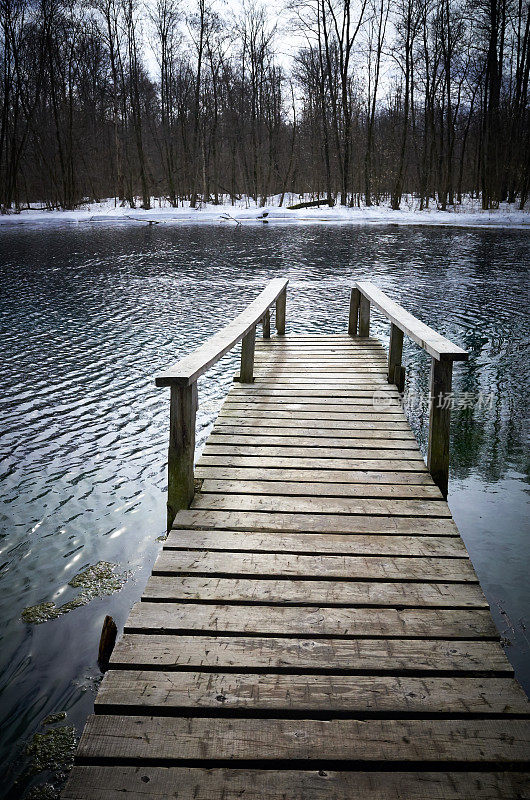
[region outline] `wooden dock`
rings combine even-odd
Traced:
[[[408,315],[370,284],[357,284],[351,297],[349,333],[338,335],[285,335],[285,282],[273,281],[261,297],[227,328],[157,381],[172,388],[169,462],[169,533],[141,599],[133,608],[111,660],[80,743],[76,765],[62,794],[63,800],[169,800],[471,800],[530,797],[529,705],[505,655],[478,580],[444,497],[447,485],[449,410],[431,409],[431,439],[427,467],[399,403],[403,332],[422,344],[432,357],[431,389],[449,392],[452,361],[466,354]],[[242,338],[242,381],[234,382],[192,476],[197,376]],[[370,304],[386,314],[392,323],[390,358],[369,332]],[[270,337],[270,310],[274,303],[279,336]],[[265,337],[255,344],[256,322],[262,321]]]

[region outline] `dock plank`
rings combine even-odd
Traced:
[[[335,716],[397,714],[451,715],[474,714],[528,716],[530,712],[529,704],[521,688],[511,678],[445,677],[305,675],[282,675],[222,674],[195,672],[175,672],[132,670],[111,670],[105,676],[99,690],[95,706],[96,713],[108,714],[111,706],[118,713],[155,713],[162,707],[167,715],[192,709],[203,709],[212,714],[241,710],[297,712],[325,712],[328,717]]]
[[[364,484],[394,486],[425,486],[434,487],[432,480],[426,469],[408,472],[399,472],[391,470],[371,470],[368,476],[365,465],[363,470],[330,468],[325,470],[299,467],[295,468],[269,467],[226,467],[215,465],[202,464],[200,459],[195,470],[195,474],[198,479],[211,479],[274,481],[301,483],[302,481],[320,484],[324,493],[329,491],[328,484]]]
[[[78,766],[62,796],[64,800],[123,800],[124,792],[128,800],[167,800],[174,797],[183,800],[242,800],[284,800],[351,800],[356,797],[362,797],[366,800],[459,800],[522,800],[530,779],[530,773],[488,772],[360,772],[309,770],[208,769],[177,767],[157,767],[144,765],[135,767]]]
[[[303,577],[316,577],[328,580],[414,580],[456,582],[478,582],[477,578],[469,559],[386,556],[385,560],[378,556],[323,555],[318,556],[280,553],[248,553],[169,550],[163,549],[153,566],[153,574],[188,574],[247,575],[275,578],[288,577],[293,579]]]
[[[245,530],[239,531],[217,530],[196,530],[177,529],[170,531],[164,543],[164,549],[184,549],[217,551],[270,552],[310,553],[314,555],[332,554],[394,556],[438,556],[456,558],[464,558],[468,555],[463,542],[459,536],[424,536],[388,535],[320,533],[287,533],[283,531],[261,533]]]
[[[203,454],[198,462],[199,466],[257,467],[265,467],[271,469],[305,469],[320,470],[333,469],[376,471],[394,471],[427,472],[423,459],[419,458],[400,459],[392,458],[390,452],[380,458],[370,458],[365,452],[366,458],[340,457],[320,458],[316,456],[270,455],[218,454]]]
[[[486,638],[494,640],[498,637],[489,612],[478,609],[462,610],[378,608],[300,608],[296,607],[211,605],[198,603],[170,603],[145,601],[134,604],[125,626],[127,632],[182,633],[186,632],[271,635],[280,637],[337,638],[380,637],[390,639],[419,638],[461,639],[466,640]]]
[[[152,574],[143,593],[143,600],[154,601],[174,602],[243,603],[311,606],[337,605],[350,606],[365,606],[374,605],[383,606],[461,608],[488,608],[488,604],[477,583],[430,583],[321,580],[252,579],[237,577],[228,578],[218,577],[189,576],[184,577]]]
[[[375,516],[338,514],[334,515],[328,514],[255,512],[191,509],[178,512],[173,525],[174,529],[183,528],[239,530],[300,532],[315,533],[327,532],[334,533],[409,534],[433,535],[437,536],[457,534],[457,530],[453,520],[449,518],[385,516]]]
[[[339,460],[344,459],[388,460],[399,456],[400,461],[411,461],[415,463],[423,463],[420,451],[413,443],[411,447],[408,443],[398,449],[398,453],[378,447],[376,441],[372,442],[370,447],[357,447],[351,439],[349,445],[342,447],[326,447],[321,445],[314,447],[285,444],[280,446],[272,446],[268,444],[253,444],[211,443],[206,444],[203,450],[203,457],[226,455],[230,456],[286,458],[310,458]]]
[[[443,501],[440,490],[435,486],[425,485],[354,483],[326,483],[293,481],[257,480],[234,480],[205,478],[201,486],[201,494],[244,494],[259,495],[268,494],[276,496],[308,496],[324,498],[336,497],[347,498],[426,499]]]
[[[442,500],[401,498],[395,499],[336,497],[301,495],[292,496],[264,494],[205,494],[197,492],[191,508],[203,509],[260,511],[323,514],[377,515],[394,516],[451,518],[451,513],[446,502]]]
[[[522,765],[528,762],[528,740],[530,721],[516,719],[484,720],[397,720],[393,719],[343,720],[239,719],[153,716],[96,715],[89,718],[78,748],[78,759],[123,760],[154,760],[160,764],[199,760],[212,761],[314,761],[323,766],[328,762],[344,762],[413,764],[424,763],[448,764],[453,763]]]
[[[137,634],[125,633],[117,644],[111,658],[113,668],[163,669],[209,671],[240,671],[282,673],[330,672],[336,674],[383,674],[388,672],[403,675],[413,673],[430,674],[457,673],[513,676],[513,669],[500,645],[493,641],[473,640],[399,639],[322,639],[304,638],[292,639],[241,635],[237,636],[149,634]]]

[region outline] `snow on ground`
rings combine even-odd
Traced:
[[[388,202],[379,206],[349,208],[338,205],[332,208],[324,204],[320,207],[289,210],[286,206],[301,202],[304,198],[298,195],[285,195],[283,207],[279,207],[280,195],[268,198],[270,202],[264,207],[258,206],[251,198],[243,198],[232,206],[225,197],[223,205],[203,204],[197,208],[190,208],[188,203],[178,208],[173,208],[164,199],[152,198],[152,209],[121,207],[112,199],[85,205],[74,211],[51,211],[44,209],[34,209],[0,215],[0,225],[55,223],[95,223],[164,224],[168,225],[205,223],[229,225],[265,224],[289,224],[328,223],[365,225],[363,224],[432,225],[526,228],[530,228],[530,214],[529,210],[519,211],[516,205],[503,203],[498,210],[484,211],[480,208],[480,200],[468,199],[446,211],[439,211],[434,204],[427,210],[419,211],[419,201],[404,196],[400,211],[391,210]]]

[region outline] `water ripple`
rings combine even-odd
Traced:
[[[164,532],[168,393],[154,388],[154,375],[191,350],[243,308],[273,276],[289,276],[288,325],[292,331],[339,332],[346,328],[349,290],[354,279],[369,278],[429,324],[471,351],[470,362],[455,368],[455,390],[495,395],[492,407],[454,412],[452,484],[455,513],[486,591],[516,618],[528,598],[516,589],[523,542],[516,533],[524,515],[530,323],[527,306],[529,246],[526,232],[387,227],[363,228],[234,228],[86,227],[82,229],[2,231],[0,324],[3,356],[2,433],[1,572],[0,623],[4,669],[0,684],[2,707],[2,760],[9,764],[45,714],[65,709],[79,729],[91,707],[98,637],[104,613],[111,613],[120,626],[142,589],[159,546],[156,539]],[[61,597],[61,603],[70,600],[68,579],[87,566],[103,560],[118,564],[132,576],[118,595],[95,601],[37,629],[22,624],[22,608]],[[196,449],[201,449],[237,367],[237,353],[230,353],[200,380]],[[415,345],[405,346],[408,385],[418,392],[427,391],[428,361]],[[411,422],[424,449],[427,429],[425,412],[411,412]],[[373,333],[388,341],[388,322],[373,314]],[[512,520],[501,545],[495,528],[503,516]],[[517,667],[526,655],[515,634],[512,658]],[[490,531],[480,509],[494,496]],[[8,786],[17,769],[12,765]]]

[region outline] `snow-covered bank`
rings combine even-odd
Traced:
[[[270,203],[260,208],[250,199],[244,198],[235,205],[225,203],[221,205],[205,204],[198,208],[190,208],[188,203],[176,209],[158,199],[153,199],[151,210],[118,206],[113,199],[86,205],[74,211],[50,211],[43,209],[33,209],[15,213],[0,215],[0,225],[8,226],[26,223],[70,223],[74,224],[93,223],[164,224],[168,225],[204,223],[230,225],[265,224],[303,224],[314,223],[357,224],[436,225],[450,226],[530,228],[530,214],[529,210],[521,211],[514,205],[505,203],[497,210],[483,211],[478,200],[468,200],[446,211],[441,211],[434,207],[420,211],[418,201],[404,197],[400,211],[393,211],[388,204],[378,206],[349,208],[338,205],[332,208],[326,206],[289,210],[286,206],[301,202],[302,198],[296,196],[285,196],[283,207],[279,206],[279,196],[270,198]]]

